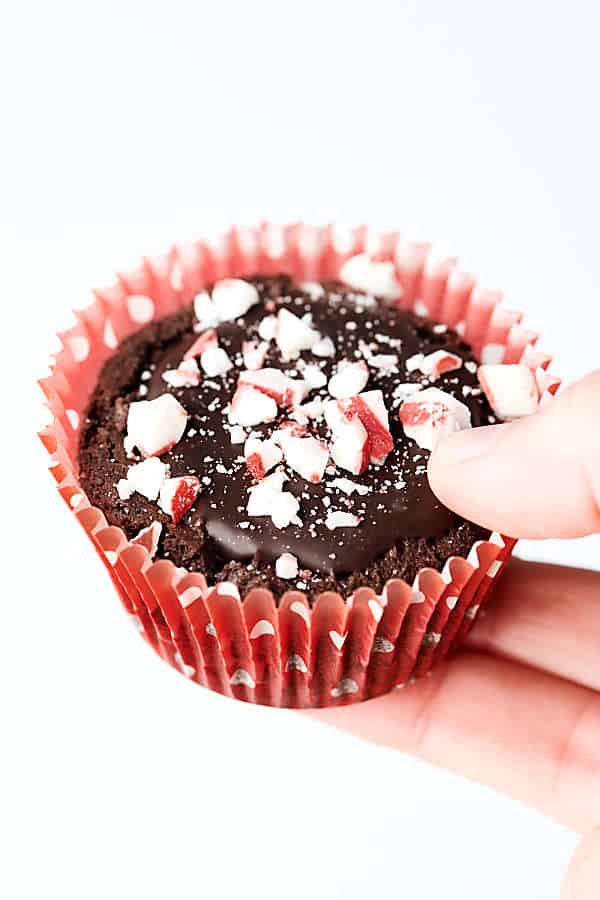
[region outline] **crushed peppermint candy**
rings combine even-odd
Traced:
[[[244,448],[244,455],[247,467],[255,479],[259,480],[263,479],[268,472],[282,461],[283,454],[280,448],[271,440],[261,440],[257,438],[248,438],[245,443]]]
[[[171,516],[175,525],[179,522],[192,506],[201,490],[201,482],[196,476],[182,476],[168,479],[164,481],[160,490],[159,505],[164,512]]]
[[[483,365],[479,367],[478,374],[479,381],[494,412],[499,418],[510,420],[530,415],[536,412],[539,406],[540,394],[535,374],[529,367],[521,364],[505,365]]]
[[[339,399],[353,397],[361,393],[367,384],[369,376],[369,371],[365,361],[355,362],[351,362],[347,360],[342,360],[338,365],[335,373],[330,379],[328,385],[329,394],[334,398]]]
[[[417,395],[414,399],[410,399],[404,402],[401,408],[399,417],[407,437],[412,438],[422,448],[432,451],[442,439],[455,432],[471,428],[471,415],[468,407],[449,394],[435,388],[428,388]]]
[[[138,492],[150,500],[155,501],[158,497],[163,484],[168,475],[169,467],[156,457],[151,457],[130,467],[127,472],[126,478],[120,479],[117,485],[117,492],[121,500],[129,499],[134,492]]]
[[[285,552],[280,555],[276,561],[275,566],[276,575],[280,578],[287,580],[295,578],[297,576],[299,567],[297,558],[292,553]]]
[[[273,564],[277,576],[296,585],[300,566],[323,571],[334,575],[363,569],[369,562],[370,533],[392,534],[414,502],[421,502],[428,516],[427,454],[445,434],[471,426],[471,412],[483,404],[482,387],[498,417],[506,418],[526,413],[544,390],[555,382],[541,371],[509,366],[481,366],[478,384],[476,363],[453,352],[460,345],[453,334],[440,338],[447,330],[426,323],[415,329],[414,320],[391,304],[377,305],[372,296],[398,299],[401,289],[392,260],[360,254],[347,261],[343,271],[356,290],[311,285],[302,293],[283,278],[224,279],[194,297],[195,324],[176,336],[183,355],[161,365],[161,350],[149,355],[137,377],[139,401],[119,401],[120,432],[125,430],[124,447],[132,463],[114,487],[123,504],[137,493],[156,505],[150,524],[133,539],[155,555],[162,535],[191,513],[182,530],[181,547],[206,529],[218,547],[217,558],[243,560],[246,568],[261,571],[255,557]],[[176,541],[168,534],[163,555],[184,566]],[[443,391],[429,386],[443,375]],[[487,421],[487,405],[474,421]],[[312,585],[303,569],[299,585]],[[347,528],[359,529],[354,538],[343,533]],[[132,505],[136,512],[145,504],[136,500]],[[142,399],[142,387],[154,400]],[[283,284],[279,295],[272,287]]]
[[[342,511],[330,511],[327,516],[325,522],[326,527],[330,530],[333,530],[338,528],[357,527],[360,523],[359,517],[350,513]]]
[[[137,401],[130,404],[127,421],[127,434],[124,442],[126,451],[130,455],[136,447],[144,457],[160,456],[172,448],[181,438],[185,430],[188,418],[187,412],[173,396],[167,393],[149,401]]]
[[[195,359],[191,358],[182,361],[176,369],[165,371],[162,375],[162,379],[173,388],[193,387],[199,385],[201,377],[198,365]]]

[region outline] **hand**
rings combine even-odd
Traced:
[[[377,742],[416,754],[426,760],[488,784],[582,832],[600,823],[600,573],[515,560],[509,565],[464,648],[431,676],[406,689],[355,706],[315,711],[318,718]],[[428,473],[433,490],[448,507],[489,529],[524,538],[574,537],[600,532],[600,375],[598,371],[564,392],[535,415],[522,421],[461,432],[445,440],[432,455]],[[600,831],[577,854],[565,886],[570,900],[580,900],[600,896]],[[587,878],[589,895],[576,883]]]

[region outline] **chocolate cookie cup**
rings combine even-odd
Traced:
[[[249,702],[296,707],[334,705],[374,697],[425,673],[463,639],[515,542],[459,519],[436,500],[427,483],[427,458],[436,442],[453,431],[528,414],[555,392],[559,381],[546,373],[551,359],[533,348],[537,337],[521,328],[519,315],[502,310],[497,293],[482,290],[451,261],[435,262],[427,247],[367,230],[265,225],[255,229],[233,229],[217,243],[197,242],[122,277],[76,317],[79,324],[65,335],[51,375],[41,382],[55,421],[41,432],[60,491],[100,553],[127,610],[147,641],[170,663],[201,684]]]

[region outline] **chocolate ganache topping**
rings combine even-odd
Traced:
[[[161,554],[185,564],[185,554],[178,553],[178,528],[183,544],[195,540],[222,562],[279,563],[291,553],[300,569],[339,577],[366,568],[403,538],[437,538],[461,522],[434,497],[427,480],[427,461],[437,434],[495,421],[477,380],[477,365],[468,345],[453,331],[336,282],[295,286],[287,276],[257,278],[221,282],[196,298],[193,308],[148,326],[122,344],[103,372],[85,424],[79,456],[84,480],[112,520],[131,533],[160,522],[166,532]],[[95,478],[92,468],[102,456],[104,479]],[[108,460],[113,484],[105,486]],[[106,425],[99,440],[99,419]]]

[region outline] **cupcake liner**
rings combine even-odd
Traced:
[[[62,349],[56,354],[50,375],[39,382],[53,421],[40,432],[59,493],[91,541],[106,568],[130,620],[163,659],[200,685],[246,702],[297,708],[343,705],[377,696],[427,674],[464,640],[515,546],[515,539],[495,534],[474,544],[466,558],[451,557],[440,572],[423,568],[411,586],[399,579],[388,580],[380,596],[365,586],[346,599],[332,592],[319,595],[311,608],[303,592],[290,589],[276,604],[269,590],[253,589],[242,599],[235,585],[226,582],[210,585],[203,574],[178,568],[166,560],[152,561],[153,537],[151,529],[131,541],[90,504],[76,477],[79,425],[103,364],[121,340],[151,321],[167,316],[191,302],[195,294],[217,278],[286,272],[299,281],[335,279],[344,262],[359,251],[394,263],[403,294],[397,305],[432,317],[461,332],[483,362],[523,363],[546,374],[553,358],[536,348],[538,335],[523,328],[521,313],[504,309],[500,292],[485,289],[453,259],[436,258],[429,244],[408,241],[396,232],[377,232],[363,225],[352,228],[303,224],[279,225],[267,222],[254,227],[234,227],[219,236],[175,247],[159,258],[145,259],[137,270],[119,274],[114,284],[95,293],[91,305],[75,313],[76,325],[60,335]],[[549,375],[543,403],[557,391],[561,381]]]

